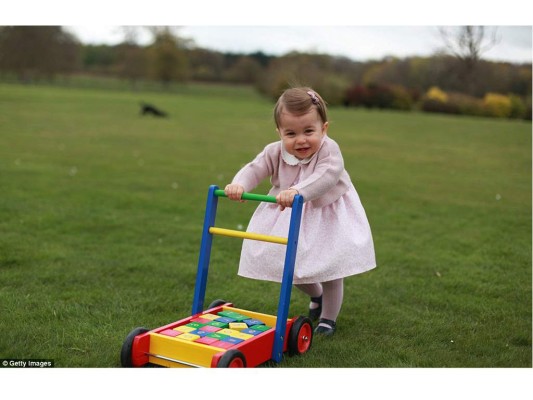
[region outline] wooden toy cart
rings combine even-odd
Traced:
[[[152,364],[168,367],[255,367],[269,360],[276,362],[282,361],[284,351],[290,355],[303,354],[311,348],[313,331],[311,322],[308,317],[300,316],[288,319],[288,315],[296,254],[303,203],[303,197],[299,195],[295,196],[292,209],[288,238],[279,237],[219,228],[214,226],[218,201],[218,197],[225,197],[224,191],[212,184],[208,193],[193,303],[191,316],[155,329],[136,328],[127,335],[121,350],[121,363],[123,367],[139,367]],[[212,244],[214,235],[221,235],[246,239],[264,241],[286,246],[286,254],[277,312],[276,316],[235,308],[232,303],[217,299],[204,310],[204,301]],[[276,203],[275,197],[250,193],[244,193],[241,199]]]

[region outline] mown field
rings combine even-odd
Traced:
[[[190,85],[170,93],[0,84],[0,358],[54,359],[56,367],[118,367],[121,343],[134,326],[158,327],[190,315],[207,188],[211,183],[223,187],[238,169],[271,141],[277,140],[271,117],[272,104],[248,88]],[[366,274],[345,279],[345,299],[334,338],[316,338],[310,353],[265,367],[317,368],[434,367],[532,367],[531,122],[351,109],[331,109],[330,136],[340,144],[347,168],[365,207],[374,235],[378,268]],[[244,309],[276,314],[279,285],[236,277],[241,241],[216,237],[205,302],[221,297]],[[217,226],[243,230],[256,204],[220,201]],[[139,101],[152,102],[170,114],[168,119],[139,116]],[[295,289],[289,315],[306,314],[308,299]],[[267,181],[255,190],[261,194],[269,189]]]

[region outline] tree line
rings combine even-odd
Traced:
[[[325,97],[330,105],[336,105],[407,109],[418,108],[428,111],[491,115],[485,104],[488,96],[494,104],[494,95],[506,97],[505,107],[515,109],[498,113],[510,117],[531,118],[531,91],[532,83],[531,64],[486,61],[481,58],[480,49],[483,31],[467,27],[463,31],[464,36],[456,42],[464,44],[464,48],[451,52],[436,53],[429,57],[390,57],[362,62],[343,57],[325,54],[293,52],[280,56],[274,56],[259,52],[248,54],[225,53],[197,47],[192,41],[181,37],[176,31],[168,27],[149,27],[153,40],[149,45],[138,45],[134,32],[125,30],[124,41],[116,45],[97,45],[83,44],[72,34],[57,26],[0,26],[0,74],[13,76],[23,82],[50,80],[59,75],[86,74],[115,77],[129,81],[133,88],[140,81],[155,81],[167,88],[171,83],[196,81],[252,85],[265,96],[276,98],[287,85],[305,84],[313,87]],[[435,97],[436,90],[443,94]]]

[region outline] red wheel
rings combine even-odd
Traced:
[[[300,316],[294,322],[291,328],[289,335],[288,349],[289,355],[298,355],[302,354],[306,352],[311,348],[313,332],[312,324],[310,319],[306,317]]]
[[[224,353],[217,364],[217,368],[246,368],[246,360],[243,354],[239,350],[235,349],[231,349]]]

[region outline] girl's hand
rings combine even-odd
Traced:
[[[242,200],[241,199],[242,195],[244,192],[244,187],[240,185],[236,184],[229,184],[225,187],[224,191],[226,195],[230,199],[236,201],[244,201]]]
[[[276,197],[277,202],[280,206],[282,212],[286,207],[291,207],[295,196],[300,193],[297,190],[293,189],[287,189],[289,190],[284,190],[279,193]]]

